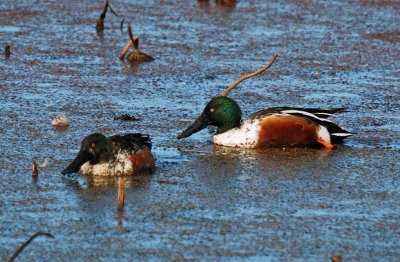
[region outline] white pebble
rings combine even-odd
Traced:
[[[54,126],[61,127],[65,127],[69,126],[69,121],[66,117],[65,115],[58,115],[52,120],[51,124]]]

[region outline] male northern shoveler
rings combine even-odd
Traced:
[[[276,52],[270,62],[265,66],[252,73],[246,74],[241,77],[232,84],[219,96],[214,97],[206,106],[203,112],[195,122],[178,136],[178,139],[190,136],[192,134],[199,131],[209,125],[218,127],[216,134],[214,136],[214,143],[225,146],[253,148],[262,148],[274,146],[323,146],[329,149],[333,148],[332,143],[339,143],[345,138],[353,134],[341,128],[327,118],[337,112],[345,110],[340,108],[324,110],[312,108],[305,109],[290,107],[276,107],[259,111],[251,115],[245,121],[241,122],[241,111],[238,105],[234,100],[227,97],[227,94],[236,86],[243,81],[267,70],[275,61],[280,53]]]
[[[150,170],[154,168],[154,158],[151,152],[151,141],[149,135],[137,133],[122,135],[117,135],[107,138],[103,135],[99,133],[95,133],[88,136],[82,141],[80,150],[77,156],[67,168],[62,171],[62,174],[67,174],[79,172],[86,175],[105,176],[131,175],[136,172]]]
[[[190,126],[178,136],[178,139],[187,137],[210,125],[218,127],[217,131],[213,139],[215,144],[234,147],[257,148],[280,146],[323,146],[329,149],[333,148],[332,143],[340,143],[345,138],[353,134],[343,129],[327,118],[337,112],[345,111],[341,108],[337,108],[325,110],[312,108],[303,109],[292,107],[276,107],[262,110],[252,114],[245,121],[241,122],[241,111],[237,103],[232,99],[225,96],[216,96],[206,106],[199,118]]]

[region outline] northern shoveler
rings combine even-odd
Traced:
[[[62,171],[62,174],[67,174],[79,172],[86,175],[103,176],[108,176],[131,175],[136,172],[150,170],[154,168],[154,158],[151,152],[152,145],[149,135],[137,133],[122,135],[117,135],[107,138],[103,135],[99,133],[94,133],[83,139],[80,150],[77,156],[70,164],[67,168]]]
[[[206,106],[203,112],[197,120],[182,133],[178,135],[178,139],[187,137],[210,125],[218,127],[216,134],[214,136],[214,143],[225,146],[253,148],[262,148],[274,146],[314,146],[318,145],[330,149],[334,148],[332,143],[339,143],[345,138],[353,134],[343,129],[327,118],[337,112],[345,111],[341,108],[328,109],[326,110],[311,108],[304,109],[292,107],[276,107],[259,111],[249,116],[245,121],[241,122],[241,111],[237,103],[232,99],[226,96],[234,87],[244,80],[266,71],[274,62],[279,55],[278,51],[267,65],[252,73],[244,75],[232,84],[219,96],[214,97]]]
[[[332,143],[339,143],[345,138],[353,134],[343,129],[327,118],[335,113],[345,110],[341,108],[328,109],[326,110],[311,108],[304,109],[292,107],[276,107],[262,110],[250,115],[245,121],[241,122],[242,113],[237,103],[232,99],[225,96],[216,96],[206,106],[199,118],[190,126],[177,137],[180,139],[189,136],[197,132],[210,125],[218,128],[213,140],[215,144],[234,147],[259,148],[278,146],[312,146],[321,145],[329,149],[333,148]]]

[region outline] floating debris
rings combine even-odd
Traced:
[[[50,238],[54,238],[54,236],[52,234],[43,232],[37,232],[37,233],[30,237],[22,246],[18,248],[10,259],[10,260],[8,261],[13,262],[18,255],[33,241],[36,237],[40,236],[44,236]]]
[[[118,208],[118,212],[123,212],[124,202],[124,181],[122,176],[119,176],[118,181],[118,197],[117,202]]]
[[[140,120],[140,119],[130,115],[127,114],[123,114],[119,116],[116,116],[115,115],[114,120],[127,121],[136,121]]]
[[[342,262],[342,257],[337,255],[333,255],[331,259],[332,261],[333,262]]]
[[[134,46],[134,50],[128,57],[128,61],[131,62],[135,61],[142,62],[150,62],[154,60],[154,58],[144,53],[139,50],[139,37],[133,35],[132,31],[131,24],[132,23],[128,22],[128,32],[130,39],[129,41],[123,50],[119,57],[120,61],[124,59],[126,54],[129,50],[132,45]]]
[[[58,127],[68,127],[69,125],[69,121],[65,115],[58,115],[56,116],[55,116],[51,123],[53,126]]]
[[[11,47],[12,46],[9,45],[5,46],[5,58],[8,59],[10,58],[11,52]]]
[[[47,158],[46,157],[44,161],[41,165],[37,166],[42,169],[43,169],[47,167],[49,163],[49,159]]]

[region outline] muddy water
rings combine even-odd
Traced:
[[[119,30],[120,18],[107,14],[104,34],[96,34],[95,22],[102,9],[103,1],[16,1],[0,2],[0,47],[11,46],[11,58],[0,57],[0,150],[0,258],[5,261],[31,235],[38,231],[51,232],[56,239],[38,238],[20,255],[23,260],[150,260],[194,259],[217,260],[289,260],[326,261],[335,253],[347,260],[371,261],[400,259],[400,206],[399,181],[400,131],[399,102],[400,80],[399,61],[400,55],[399,4],[394,1],[350,1],[346,3],[325,1],[239,1],[233,8],[193,1],[129,1],[111,1],[113,8],[126,20],[132,20],[134,34],[140,35],[141,50],[157,59],[153,63],[133,64],[119,61],[118,56],[128,39],[127,33]],[[349,111],[333,119],[356,135],[331,152],[313,149],[273,149],[265,151],[229,149],[211,145],[211,133],[203,131],[185,140],[177,141],[176,137],[201,111],[207,101],[244,73],[254,70],[267,62],[276,50],[281,53],[277,61],[266,75],[247,80],[229,94],[238,101],[245,115],[270,106],[347,107]],[[151,133],[157,160],[156,172],[126,179],[124,214],[117,214],[115,179],[90,179],[79,175],[63,176],[59,173],[77,153],[81,138],[96,131],[111,134],[133,132]],[[32,158],[42,161],[46,157],[50,158],[50,167],[41,171],[38,180],[31,179],[30,166]],[[56,114],[65,114],[72,122],[65,131],[55,129],[49,124]],[[135,122],[114,121],[114,116],[129,114],[141,119]]]

